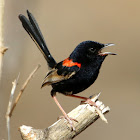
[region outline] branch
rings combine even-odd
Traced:
[[[6,51],[8,48],[6,47],[4,47],[3,42],[3,22],[4,8],[5,0],[1,0],[0,3],[0,79],[1,81],[2,70],[3,60],[3,56]]]
[[[12,105],[14,95],[16,88],[16,87],[18,83],[19,75],[18,75],[17,79],[13,80],[15,81],[11,83],[13,84],[11,92],[8,106],[6,116],[7,129],[8,133],[8,140],[10,140],[10,119],[9,115]]]
[[[25,126],[25,125],[20,126],[19,130],[21,134],[23,140],[61,140],[68,140],[72,139],[83,131],[93,123],[100,117],[103,121],[107,123],[107,121],[103,114],[104,114],[110,111],[109,107],[105,107],[103,103],[100,101],[98,101],[98,96],[99,98],[100,93],[93,96],[91,100],[95,102],[96,100],[96,103],[97,107],[91,106],[88,104],[84,104],[80,105],[74,109],[69,113],[68,114],[69,117],[74,118],[79,122],[74,122],[74,124],[76,131],[71,131],[70,127],[68,125],[66,120],[64,119],[60,119],[52,125],[45,129],[35,129],[29,126]]]
[[[16,99],[10,111],[9,116],[10,118],[12,115],[13,111],[16,106],[18,102],[21,97],[21,96],[29,82],[37,70],[39,69],[40,65],[38,65],[32,72],[27,79],[23,85],[17,97],[16,98]]]
[[[14,95],[16,87],[18,83],[19,76],[18,74],[18,78],[13,82],[12,81],[13,86],[11,92],[8,106],[6,116],[7,126],[8,136],[8,140],[10,140],[10,120],[13,112],[18,102],[21,97],[21,96],[23,93],[23,92],[25,89],[27,85],[31,79],[34,75],[37,70],[39,69],[40,65],[38,65],[32,72],[27,79],[23,85],[14,103],[13,102],[13,107],[12,104]]]

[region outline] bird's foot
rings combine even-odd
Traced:
[[[85,101],[81,101],[81,103],[88,104],[91,106],[95,106],[94,107],[99,109],[100,110],[99,106],[97,106],[96,102],[94,102],[89,98]]]
[[[67,120],[70,125],[72,131],[75,131],[76,130],[74,126],[73,121],[78,122],[76,119],[72,118],[67,115],[65,116],[60,116],[59,119],[63,119],[63,118]]]
[[[91,106],[94,106],[97,113],[100,117],[101,119],[107,123],[107,121],[104,116],[102,112],[101,105],[97,105],[96,102],[92,101],[90,98],[85,101],[81,101],[81,103],[88,104]]]

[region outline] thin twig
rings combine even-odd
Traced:
[[[6,47],[4,47],[3,42],[3,19],[4,15],[3,17],[4,13],[4,10],[5,0],[0,0],[0,79],[1,81],[2,70],[3,60],[3,56],[5,52],[8,48]]]
[[[40,66],[38,63],[38,66],[34,69],[25,82],[22,87],[12,107],[12,103],[16,87],[18,83],[19,75],[18,75],[17,79],[14,80],[14,82],[12,82],[13,86],[12,88],[10,97],[8,106],[6,116],[7,126],[8,136],[8,140],[10,140],[10,119],[15,108],[18,102],[21,97],[21,96],[27,85],[37,70],[38,70]]]
[[[7,126],[8,136],[8,140],[10,140],[10,119],[9,115],[12,105],[12,103],[15,91],[16,87],[18,83],[18,81],[19,77],[20,73],[17,78],[18,79],[13,80],[15,81],[11,83],[13,84],[11,92],[8,106],[6,116]]]
[[[3,44],[3,22],[4,10],[5,0],[1,0],[0,3],[0,46],[4,45]]]
[[[39,63],[38,66],[34,69],[25,82],[22,87],[17,97],[16,98],[16,99],[13,105],[11,111],[10,109],[9,117],[11,117],[14,110],[17,104],[21,97],[21,96],[27,85],[37,70],[39,69],[40,65]]]

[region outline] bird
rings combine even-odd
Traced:
[[[98,77],[101,66],[105,59],[108,55],[116,55],[116,53],[108,52],[102,52],[103,49],[109,46],[113,46],[115,44],[111,43],[105,44],[90,40],[84,41],[77,45],[73,52],[65,59],[59,62],[57,62],[51,54],[47,46],[41,31],[37,22],[32,13],[27,10],[28,19],[27,17],[21,14],[19,16],[20,22],[21,20],[22,25],[41,52],[46,60],[49,68],[48,72],[43,81],[42,84],[41,88],[47,86],[45,85],[49,85],[52,86],[51,95],[55,102],[70,125],[71,129],[75,131],[75,128],[73,124],[73,121],[77,121],[76,119],[72,118],[70,118],[64,110],[59,102],[56,97],[56,93],[60,93],[67,96],[83,99],[84,100],[91,105],[95,105],[96,107],[96,103],[91,101],[88,97],[84,97],[76,95],[77,94],[83,91],[92,85]]]

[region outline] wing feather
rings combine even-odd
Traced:
[[[57,83],[61,81],[66,80],[70,78],[76,74],[80,69],[80,68],[76,66],[68,67],[62,65],[62,62],[61,62],[57,64],[56,68],[53,69],[49,71],[47,75],[46,76],[43,81],[42,86],[43,87],[46,85],[51,85],[55,83]]]

